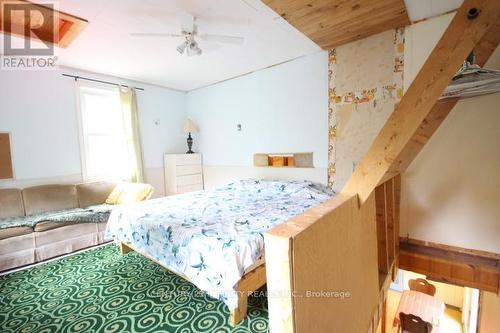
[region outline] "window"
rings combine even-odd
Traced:
[[[123,113],[121,109],[120,96],[119,91],[117,87],[99,87],[79,85],[78,89],[80,106],[82,164],[84,181],[88,181],[102,179],[130,179],[131,171],[128,155],[126,137],[124,127]]]

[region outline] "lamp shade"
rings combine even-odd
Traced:
[[[184,127],[183,129],[185,133],[198,133],[198,131],[199,131],[197,127],[191,119],[188,119],[184,125]]]

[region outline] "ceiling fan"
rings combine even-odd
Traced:
[[[130,36],[135,37],[161,37],[184,38],[183,42],[176,49],[181,55],[184,54],[188,56],[198,56],[202,54],[202,50],[197,42],[196,38],[200,38],[202,40],[212,42],[234,44],[241,44],[244,42],[244,38],[235,36],[220,35],[212,34],[200,34],[199,35],[195,17],[191,15],[187,15],[183,20],[181,28],[181,33],[130,33]]]

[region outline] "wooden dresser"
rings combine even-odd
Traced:
[[[201,154],[196,153],[194,154],[165,154],[164,159],[166,196],[185,193],[195,191],[203,190],[202,156]]]

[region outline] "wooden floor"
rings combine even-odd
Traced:
[[[443,328],[441,328],[440,332],[453,333],[463,333],[461,322],[461,312],[453,308],[447,306],[445,310],[445,314],[443,322]],[[393,320],[398,306],[401,295],[401,293],[390,290],[388,292],[387,307],[386,333],[396,333],[398,329],[392,327]],[[376,333],[381,333],[381,329],[380,325]]]

